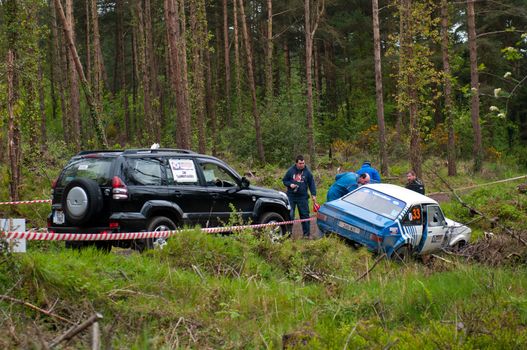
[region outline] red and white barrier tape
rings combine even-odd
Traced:
[[[0,202],[0,205],[16,205],[25,204],[44,203],[49,203],[53,202],[49,199],[44,199],[40,200],[36,200],[20,201]]]
[[[44,241],[90,241],[113,240],[126,240],[150,238],[165,237],[170,237],[181,233],[187,230],[173,230],[171,231],[130,232],[114,233],[109,232],[97,233],[61,233],[39,232],[30,231],[26,232],[16,232],[0,231],[0,237],[11,239],[20,239]],[[200,231],[208,233],[217,233],[239,231],[246,229],[255,229],[272,226],[287,225],[315,220],[315,217],[309,217],[311,218],[263,224],[247,225],[225,227],[203,228]]]

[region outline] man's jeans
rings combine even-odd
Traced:
[[[295,214],[295,208],[298,207],[299,214],[301,219],[305,219],[309,218],[309,209],[308,198],[300,198],[287,195],[291,206],[291,213],[290,211],[291,220],[294,220]],[[304,237],[308,237],[310,234],[310,221],[305,221],[307,222],[302,222],[302,228]]]

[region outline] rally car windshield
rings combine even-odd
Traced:
[[[406,203],[400,200],[369,188],[359,188],[358,190],[342,198],[342,200],[390,219],[394,221],[405,207]]]

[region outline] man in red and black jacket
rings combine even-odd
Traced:
[[[287,187],[287,194],[291,207],[291,219],[294,219],[295,213],[295,208],[298,207],[299,214],[301,219],[305,219],[309,218],[309,198],[308,189],[311,194],[312,201],[316,203],[316,187],[312,173],[305,164],[305,161],[302,155],[298,155],[294,165],[288,169],[282,180],[283,184]],[[306,239],[310,234],[310,225],[309,220],[305,222],[302,222],[303,235]]]

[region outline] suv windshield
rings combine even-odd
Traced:
[[[395,220],[397,217],[405,207],[406,203],[395,198],[368,188],[359,188],[358,190],[342,198],[342,200],[373,212],[393,220]]]
[[[109,185],[111,181],[110,176],[110,169],[113,158],[82,158],[84,159],[75,160],[65,168],[60,181],[60,186],[63,187],[76,178],[87,178],[95,181],[100,185]]]

